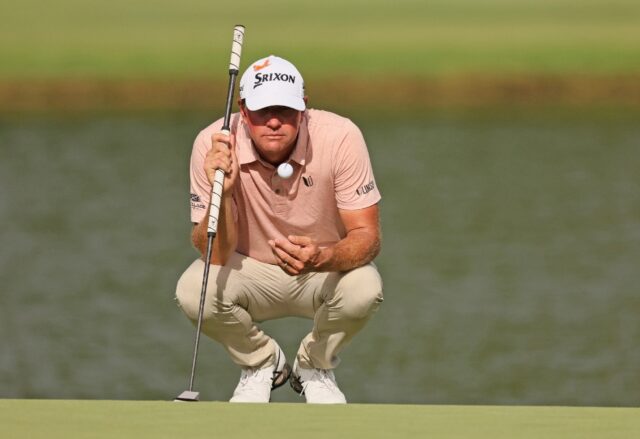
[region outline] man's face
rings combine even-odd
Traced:
[[[241,104],[240,107],[243,118],[249,129],[251,137],[256,148],[263,159],[272,164],[276,165],[287,159],[295,145],[302,117],[302,112],[296,110],[288,107],[280,106],[271,106],[255,111],[251,111]]]

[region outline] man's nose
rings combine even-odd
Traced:
[[[282,124],[282,123],[279,117],[274,112],[270,112],[267,116],[266,126],[273,129],[278,129]]]

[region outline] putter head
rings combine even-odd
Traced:
[[[199,401],[199,392],[186,390],[176,397],[173,401],[176,402],[195,402]]]

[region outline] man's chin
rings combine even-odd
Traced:
[[[263,152],[273,154],[278,154],[286,150],[287,150],[287,143],[282,138],[277,140],[267,140],[260,143],[259,147]]]

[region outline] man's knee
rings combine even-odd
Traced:
[[[382,281],[378,272],[373,264],[369,264],[353,270],[343,275],[337,285],[336,298],[340,300],[341,304],[341,314],[345,317],[357,320],[360,319],[366,319],[376,312],[383,300]]]
[[[193,320],[198,319],[198,314],[200,298],[200,294],[202,285],[202,269],[199,282],[197,277],[198,268],[204,268],[202,261],[197,260],[182,274],[177,283],[175,296],[178,305],[186,315],[188,317]]]
[[[235,306],[242,303],[241,295],[236,285],[227,285],[230,270],[220,269],[217,265],[210,268],[203,319],[223,320],[228,319]],[[204,264],[201,260],[197,260],[184,272],[178,281],[176,288],[176,301],[187,317],[197,321],[201,296]]]

